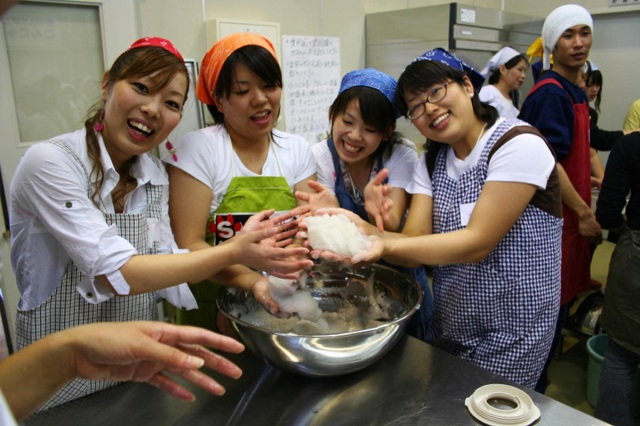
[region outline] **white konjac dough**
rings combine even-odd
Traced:
[[[299,287],[298,281],[293,280],[283,279],[273,276],[269,276],[268,285],[270,296],[278,305],[281,311],[290,314],[295,314],[304,319],[315,321],[321,318],[322,312],[317,303],[312,297],[310,293],[306,291],[297,291]]]
[[[249,310],[238,307],[230,310],[231,315],[248,323],[277,332],[292,333],[301,335],[342,333],[372,328],[387,323],[395,318],[390,300],[384,293],[375,290],[373,277],[359,283],[365,287],[368,302],[365,310],[362,304],[355,305],[347,296],[333,296],[342,300],[337,311],[322,311],[317,302],[308,291],[301,291],[302,285],[296,289],[298,283],[291,280],[284,280],[274,277],[269,277],[270,295],[279,303],[282,311],[297,314],[286,317],[273,316],[261,305],[256,302],[247,306]],[[296,305],[298,296],[304,294],[308,299],[301,305]],[[279,294],[281,298],[276,299],[273,294]],[[319,313],[320,317],[314,317]],[[300,283],[304,282],[301,278]]]
[[[351,258],[357,254],[366,252],[369,249],[371,242],[368,237],[361,232],[354,223],[352,223],[346,215],[340,214],[331,216],[325,213],[325,215],[313,216],[302,219],[308,225],[307,236],[310,246],[314,249],[334,252],[345,258]]]

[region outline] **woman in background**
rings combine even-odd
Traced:
[[[596,64],[591,61],[587,61],[587,70],[585,80],[585,89],[589,101],[593,106],[589,105],[590,133],[590,145],[593,149],[605,151],[610,151],[617,140],[629,132],[619,131],[609,131],[598,128],[598,120],[602,98],[603,80],[603,76]]]
[[[214,125],[185,134],[177,146],[164,160],[169,166],[171,223],[178,246],[194,251],[204,250],[229,240],[240,231],[249,216],[262,210],[273,209],[279,212],[288,212],[297,205],[293,190],[312,191],[307,184],[316,178],[316,165],[307,141],[299,136],[286,133],[274,129],[279,116],[282,91],[282,76],[273,45],[263,36],[251,33],[236,33],[223,38],[213,45],[203,57],[195,94],[207,107],[215,121]],[[192,288],[199,305],[198,311],[177,311],[177,321],[216,330],[218,284],[202,283]],[[236,266],[219,277],[218,283],[227,283],[240,277],[258,282],[266,283],[266,277],[243,266]]]
[[[523,83],[526,76],[526,72],[529,66],[525,56],[521,54],[513,48],[507,46],[498,51],[487,63],[481,73],[486,79],[488,76],[488,84],[482,87],[479,96],[481,101],[489,104],[496,108],[500,116],[507,118],[516,118],[519,113],[517,106],[518,93],[517,91]]]
[[[318,169],[318,182],[335,194],[333,206],[345,208],[359,215],[362,219],[378,225],[382,230],[400,232],[403,226],[410,199],[405,189],[410,183],[417,156],[415,145],[395,131],[397,118],[401,115],[395,104],[396,81],[389,75],[371,68],[349,72],[343,77],[338,95],[330,107],[331,135],[329,139],[312,146]],[[433,310],[433,299],[424,267],[407,268],[388,265],[402,271],[416,279],[422,289],[423,298],[420,310],[412,318],[407,329],[407,333],[424,341],[427,326]],[[367,192],[378,188],[382,182],[391,206],[385,217],[368,214],[377,210],[367,207]],[[305,201],[311,201],[307,193],[300,193],[301,198]]]

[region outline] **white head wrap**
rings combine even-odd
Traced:
[[[499,67],[512,59],[517,56],[521,54],[513,48],[506,46],[499,51],[489,60],[484,68],[480,73],[486,78],[491,74],[496,71]]]
[[[579,5],[572,4],[568,4],[559,7],[552,11],[546,18],[544,22],[542,31],[543,47],[543,69],[547,71],[550,67],[550,56],[556,45],[558,40],[564,31],[576,25],[588,25],[593,31],[593,21],[591,16],[585,8]]]

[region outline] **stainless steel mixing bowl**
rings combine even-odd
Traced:
[[[242,313],[256,308],[257,304],[252,295],[224,287],[217,300],[218,307],[232,322],[246,346],[257,355],[263,357],[268,363],[285,371],[311,377],[323,377],[343,375],[365,368],[378,360],[390,350],[402,336],[410,317],[420,306],[422,295],[419,285],[409,276],[384,266],[373,265],[355,269],[345,269],[333,264],[317,264],[310,272],[306,282],[310,292],[323,311],[337,310],[347,300],[352,303],[367,304],[367,298],[361,281],[373,278],[375,291],[384,294],[389,302],[391,317],[380,325],[362,330],[332,334],[298,334],[279,332],[251,324],[242,319]]]

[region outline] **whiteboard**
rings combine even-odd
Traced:
[[[328,110],[338,93],[341,79],[340,74],[340,39],[336,37],[283,36],[283,74],[284,86],[286,131],[303,136],[311,145],[327,138],[330,128]]]

